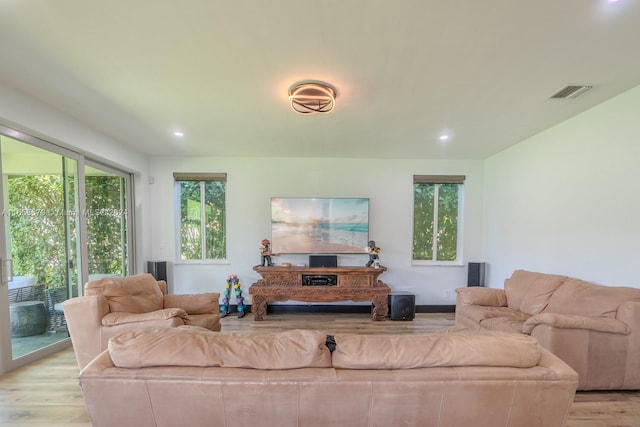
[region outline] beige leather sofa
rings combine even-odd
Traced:
[[[535,337],[541,345],[562,359],[579,373],[579,390],[640,389],[640,289],[624,287],[607,287],[564,276],[517,270],[505,281],[504,289],[469,287],[457,290],[456,315],[456,326],[479,330],[494,330],[518,332]]]
[[[320,331],[298,330],[276,333],[216,333],[187,326],[125,333],[111,339],[108,350],[102,353],[80,372],[80,382],[91,423],[95,426],[218,426],[259,427],[396,426],[559,427],[565,424],[577,385],[577,374],[556,356],[541,348],[535,339],[524,335],[490,332],[456,332],[419,335],[336,335],[332,342]]]
[[[63,303],[63,308],[78,365],[81,369],[106,348],[109,338],[123,332],[149,327],[174,327],[184,325],[195,325],[214,331],[221,330],[219,311],[219,293],[207,293],[188,295],[167,294],[166,282],[155,280],[151,274],[141,274],[127,277],[107,277],[85,283],[84,296],[72,298]]]

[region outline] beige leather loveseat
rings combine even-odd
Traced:
[[[167,294],[166,282],[155,280],[151,274],[141,274],[127,277],[104,277],[98,280],[87,282],[84,288],[84,296],[72,298],[62,304],[77,361],[81,369],[106,348],[109,338],[123,332],[150,327],[174,327],[184,325],[195,325],[218,332],[221,328],[219,310],[219,293],[206,293],[187,295]]]
[[[458,332],[417,335],[335,335],[332,340],[320,331],[298,330],[276,333],[215,333],[188,326],[125,333],[111,339],[108,349],[91,362],[80,374],[80,382],[92,426],[191,426],[285,427],[370,426],[469,426],[558,427],[564,425],[575,394],[577,374],[557,357],[540,347],[536,340],[524,335],[486,332]]]
[[[536,338],[541,345],[568,363],[579,375],[578,390],[615,389],[640,389],[640,289],[624,287],[610,287],[597,285],[564,276],[517,270],[505,281],[504,289],[470,287],[457,290],[456,317],[456,326],[475,329],[510,331],[527,334]]]

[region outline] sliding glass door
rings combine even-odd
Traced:
[[[5,369],[14,366],[14,361],[34,359],[32,355],[46,348],[58,349],[57,344],[69,340],[61,303],[70,297],[78,294],[80,275],[78,262],[79,252],[79,233],[78,160],[28,142],[31,138],[17,139],[0,133],[0,164],[2,192],[2,270],[0,292],[0,314],[3,318],[0,345],[0,351]]]
[[[62,304],[66,299],[81,295],[84,282],[106,276],[123,276],[131,274],[133,264],[132,201],[131,174],[84,158],[82,155],[0,125],[0,240],[0,374],[70,345]]]
[[[84,169],[86,201],[87,251],[87,264],[88,280],[94,280],[107,276],[125,276],[129,274],[130,262],[129,252],[131,235],[129,231],[130,179],[128,174],[88,161]]]

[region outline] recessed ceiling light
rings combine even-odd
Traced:
[[[180,138],[184,136],[184,133],[181,131],[174,131],[173,135]]]
[[[445,141],[449,139],[449,135],[444,134],[439,137],[439,138],[441,141]]]

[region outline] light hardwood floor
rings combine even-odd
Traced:
[[[0,427],[14,426],[37,427],[49,426],[54,427],[67,426],[71,427],[90,426],[78,382],[78,370],[72,350],[68,349],[0,377]],[[322,330],[329,334],[349,332],[372,334],[431,332],[453,326],[453,313],[440,314],[417,314],[414,321],[394,321],[372,322],[367,314],[278,314],[266,316],[263,322],[255,322],[250,314],[241,319],[231,315],[222,320],[224,332],[279,331],[297,328]],[[625,392],[578,392],[571,410],[567,426],[572,427],[640,427],[640,391]]]

